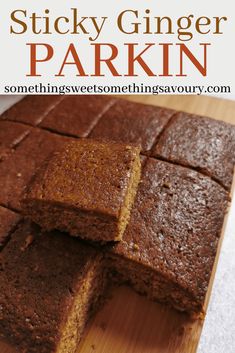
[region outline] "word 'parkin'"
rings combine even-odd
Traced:
[[[187,76],[190,72],[189,65],[185,65],[186,60],[203,76],[207,76],[207,55],[209,43],[200,43],[198,47],[194,50],[201,50],[200,59],[196,57],[186,44],[182,43],[146,43],[144,46],[136,43],[126,43],[122,46],[118,47],[111,43],[91,43],[85,53],[83,48],[70,43],[65,53],[61,54],[61,49],[54,48],[51,44],[43,43],[26,43],[30,50],[30,71],[27,76],[35,77],[42,76],[43,64],[49,64],[52,70],[57,70],[50,74],[58,77],[63,77],[67,74],[71,76],[71,67],[73,67],[75,76],[83,77],[88,76],[99,77],[107,75],[115,77],[121,76],[134,77],[145,75],[150,77],[161,76],[165,77],[176,76],[182,77]],[[88,50],[92,59],[89,71],[86,67]],[[171,71],[173,61],[177,71]],[[120,61],[122,64],[122,73],[120,70]],[[171,50],[174,50],[173,54],[170,55]]]

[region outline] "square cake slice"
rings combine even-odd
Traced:
[[[58,104],[56,108],[50,112],[40,125],[40,126],[56,132],[77,137],[87,137],[90,132],[97,122],[106,111],[115,103],[116,99],[112,97],[104,96],[82,95],[84,96],[69,96],[64,98],[60,104]]]
[[[167,303],[180,310],[195,313],[203,312],[203,306],[216,254],[218,241],[221,233],[224,217],[228,202],[228,193],[219,185],[208,177],[189,169],[149,158],[145,163],[135,204],[132,210],[130,221],[124,234],[122,242],[112,246],[109,253],[111,265],[123,281],[127,281],[139,292],[147,295],[150,299]]]
[[[7,242],[9,240],[11,232],[13,232],[17,224],[20,220],[21,216],[18,214],[4,207],[0,206],[0,252],[1,250]]]
[[[136,144],[141,146],[141,151],[146,152],[150,150],[161,132],[175,112],[170,109],[164,109],[160,107],[136,103],[125,100],[118,100],[102,117],[94,128],[89,137],[94,138],[107,139],[119,142],[130,143]]]
[[[34,179],[22,202],[24,213],[46,230],[56,229],[66,231],[72,235],[95,241],[107,241],[120,240],[128,222],[131,208],[135,195],[140,176],[140,148],[118,143],[96,141],[89,139],[82,139],[68,144],[54,155],[43,167]]]
[[[49,112],[55,108],[65,97],[58,95],[31,95],[25,97],[5,112],[3,114],[0,118],[12,121],[22,122],[33,126],[37,126],[46,116]]]
[[[193,115],[186,113],[178,113],[174,118],[171,123],[162,135],[154,150],[152,155],[172,162],[191,167],[211,177],[222,185],[228,190],[231,188],[235,159],[235,126],[224,122],[215,120],[210,118]]]
[[[102,254],[90,247],[81,243],[77,239],[58,233],[45,234],[41,233],[36,225],[23,223],[18,228],[7,245],[0,254],[0,338],[17,347],[17,351],[31,353],[75,353],[84,327],[92,313],[97,309],[103,294],[106,283]]]
[[[20,211],[21,207],[20,202],[29,183],[32,177],[47,157],[56,150],[72,139],[35,128],[33,128],[31,132],[20,144],[15,151],[11,154],[10,158],[5,158],[0,164],[0,185],[2,185],[0,196],[0,202],[3,206]],[[11,128],[14,129],[14,124]]]
[[[14,151],[27,136],[30,132],[32,128],[28,126],[18,123],[1,120],[0,121],[0,162],[1,162],[11,156]]]

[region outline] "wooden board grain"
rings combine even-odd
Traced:
[[[167,95],[156,96],[150,95],[146,96],[140,95],[139,96],[135,95],[136,96],[125,96],[123,97],[133,101],[162,106],[178,110],[182,110],[191,113],[208,116],[217,119],[225,121],[231,123],[235,124],[235,101],[228,100],[215,98],[204,96],[200,96],[186,95],[188,96],[180,95],[173,95],[175,96]]]
[[[184,314],[179,313],[162,305],[150,302],[143,297],[136,294],[129,288],[122,287],[113,289],[112,296],[104,307],[96,316],[87,328],[83,339],[78,348],[77,353],[195,353],[196,351],[203,325],[203,320],[192,321]],[[135,101],[163,106],[175,109],[208,116],[235,124],[235,102],[231,101],[202,96],[126,96],[124,98]],[[207,297],[207,304],[209,299],[215,273],[220,250],[224,233],[224,228],[221,237]],[[0,353],[15,353],[16,350],[0,342]]]

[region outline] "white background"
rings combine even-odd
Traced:
[[[235,71],[234,67],[235,57],[234,43],[235,7],[234,0],[177,0],[154,0],[142,1],[126,0],[112,1],[102,0],[98,1],[88,0],[62,0],[58,1],[50,0],[31,1],[27,0],[1,1],[0,7],[1,43],[0,70],[0,93],[4,85],[33,84],[40,82],[46,83],[79,85],[84,84],[127,84],[131,82],[143,82],[148,85],[165,84],[182,85],[186,84],[197,85],[230,85],[235,96]],[[222,27],[224,35],[202,35],[194,33],[193,41],[185,42],[200,61],[202,54],[198,42],[210,42],[213,44],[208,49],[208,77],[202,77],[189,60],[186,67],[190,73],[190,77],[156,77],[152,78],[148,77],[139,68],[140,77],[134,79],[126,77],[112,77],[106,69],[106,77],[99,78],[89,77],[84,78],[76,77],[76,71],[73,65],[65,69],[66,77],[60,78],[53,76],[58,72],[70,42],[75,44],[84,66],[89,72],[93,72],[94,60],[93,49],[88,39],[89,35],[34,35],[29,31],[27,35],[9,35],[10,22],[10,13],[16,9],[27,9],[28,16],[34,11],[39,15],[44,13],[43,9],[50,8],[51,19],[64,15],[70,16],[72,7],[77,7],[81,16],[105,16],[109,17],[97,42],[102,43],[112,43],[120,48],[120,54],[115,63],[120,72],[126,73],[127,57],[123,42],[137,42],[140,46],[140,50],[144,48],[144,43],[178,42],[177,35],[126,35],[119,32],[116,25],[117,14],[126,9],[139,10],[140,18],[145,16],[144,10],[148,8],[153,16],[170,16],[173,20],[179,17],[194,14],[195,18],[207,15],[210,19],[214,16],[227,16],[228,20]],[[55,49],[54,59],[45,64],[39,64],[40,72],[44,75],[40,78],[30,78],[25,76],[29,71],[29,49],[25,42],[44,42],[53,45]],[[156,72],[161,71],[161,52],[158,45],[154,50],[149,52],[144,58]],[[173,46],[171,56],[170,69],[178,72],[178,46]]]

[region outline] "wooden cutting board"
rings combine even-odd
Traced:
[[[103,309],[99,312],[87,328],[83,339],[78,348],[77,353],[195,353],[196,351],[203,325],[203,319],[192,321],[185,314],[179,313],[162,305],[150,302],[146,299],[134,293],[131,289],[124,287],[113,289],[111,298],[107,302]],[[235,124],[235,102],[231,101],[203,96],[126,96],[122,97],[134,101],[163,106],[175,109],[208,116]],[[224,233],[223,229],[211,280],[206,301],[206,307],[208,303]],[[14,353],[17,351],[3,343],[0,343],[0,353]]]

